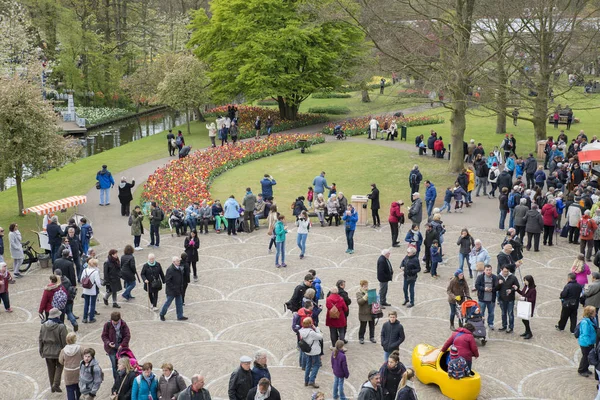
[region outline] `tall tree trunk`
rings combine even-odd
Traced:
[[[15,171],[16,191],[17,189],[18,204],[19,210],[18,214],[23,217],[24,203],[24,202],[22,190],[22,166],[17,166],[17,167]]]
[[[186,112],[187,128],[187,132],[189,136],[191,134],[190,123],[190,111],[188,107],[186,107]]]
[[[299,106],[297,105],[292,105],[285,101],[285,99],[281,96],[277,96],[278,107],[280,116],[281,119],[292,120],[296,120]]]
[[[206,120],[201,111],[199,107],[195,107],[194,110],[197,116],[198,120],[198,121],[202,122],[206,122]]]
[[[369,95],[368,86],[367,82],[364,81],[360,83],[361,95],[361,102],[366,103],[371,102],[370,96]]]
[[[466,96],[462,93],[462,99],[460,99],[461,94],[456,94],[455,93],[452,100],[454,103],[450,119],[451,123],[451,150],[449,166],[449,172],[460,172],[464,167],[464,157],[463,150],[464,134],[466,127]],[[460,97],[458,98],[454,96],[458,95]]]
[[[499,54],[497,60],[497,74],[498,84],[496,102],[497,111],[496,132],[498,134],[502,134],[506,133],[506,124],[508,100],[506,85],[508,84],[508,80],[504,60],[504,54]]]

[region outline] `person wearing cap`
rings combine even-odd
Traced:
[[[381,399],[383,395],[382,390],[380,384],[380,376],[379,371],[375,370],[371,370],[368,375],[368,380],[362,385],[358,396],[358,400],[377,400]]]
[[[506,244],[501,251],[497,256],[497,263],[498,261],[497,270],[497,274],[499,274],[504,266],[507,266],[511,273],[515,272],[517,267],[521,265],[521,261],[516,261],[512,258],[511,253],[515,250],[511,244]]]
[[[229,382],[228,391],[229,400],[246,400],[249,392],[253,388],[251,368],[252,358],[248,356],[242,356],[240,359],[240,366],[231,374]]]
[[[537,204],[533,203],[530,210],[526,213],[525,218],[526,223],[527,243],[526,250],[530,252],[532,244],[532,238],[534,243],[534,252],[539,252],[539,246],[541,233],[543,232],[544,227],[544,223],[543,218],[540,212]]]
[[[422,221],[422,201],[420,197],[420,193],[414,192],[412,195],[412,203],[409,209],[408,214],[408,218],[415,224],[419,225]]]
[[[63,368],[59,361],[60,352],[67,345],[67,329],[60,319],[61,311],[55,308],[49,310],[48,318],[41,326],[39,336],[39,353],[41,357],[45,359],[46,363],[49,380],[51,387],[51,392],[62,392],[60,386]]]
[[[130,203],[133,199],[132,193],[131,189],[135,186],[135,180],[133,177],[131,183],[127,183],[127,179],[124,175],[121,179],[118,190],[120,191],[118,197],[121,204],[121,216],[129,216],[130,212]]]
[[[100,206],[106,206],[110,205],[110,191],[109,189],[114,187],[115,182],[113,178],[111,173],[107,169],[107,165],[102,165],[102,170],[98,171],[96,178],[97,182],[96,188],[100,190]]]
[[[477,345],[473,335],[475,328],[471,323],[466,323],[464,327],[461,327],[451,334],[442,347],[440,351],[443,353],[452,347],[456,348],[457,355],[463,357],[467,363],[470,369],[472,369],[472,361],[473,357],[478,358],[479,354]],[[451,356],[453,356],[455,351],[451,350]]]

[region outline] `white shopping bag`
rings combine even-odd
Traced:
[[[532,304],[531,302],[523,301],[519,301],[517,304],[517,317],[523,319],[528,320],[531,318],[532,310]]]

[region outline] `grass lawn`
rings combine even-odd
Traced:
[[[303,154],[298,151],[291,151],[254,161],[226,172],[216,179],[210,189],[213,199],[220,199],[222,203],[232,194],[240,201],[244,198],[246,187],[251,187],[255,195],[261,192],[260,181],[265,173],[272,174],[278,184],[273,188],[276,202],[289,222],[291,218],[290,204],[300,195],[306,196],[308,186],[312,186],[313,179],[323,170],[327,173],[326,177],[329,185],[335,181],[337,187],[349,200],[352,195],[365,195],[370,193],[370,184],[375,182],[380,190],[381,209],[380,214],[382,223],[386,224],[391,202],[401,199],[405,202],[404,212],[410,204],[410,189],[408,185],[408,174],[415,163],[423,162],[423,158],[409,152],[376,145],[342,142],[315,145],[311,152]],[[443,192],[448,185],[455,180],[455,175],[446,173],[447,162],[428,158],[427,167],[424,173],[424,179],[431,179],[438,189],[438,199],[441,205],[443,198]],[[424,197],[424,184],[420,189]]]
[[[115,180],[121,178],[116,176],[118,172],[152,160],[163,158],[168,156],[166,136],[162,133],[144,138],[78,161],[59,170],[52,170],[42,177],[34,178],[23,183],[23,194],[25,207],[32,206],[75,195],[84,195],[94,186],[96,174],[103,164],[107,164]],[[35,215],[29,214],[24,217],[18,217],[17,189],[14,187],[0,193],[0,224],[8,233],[8,226],[17,220],[25,240],[31,240],[37,244],[37,236],[29,231],[37,229]],[[210,143],[205,123],[193,122],[191,126],[191,135],[186,135],[187,129],[185,125],[174,129],[182,129],[187,145],[192,145],[194,149],[207,147]],[[70,216],[74,211],[68,209],[66,214],[61,214],[59,218],[62,224],[65,216]]]

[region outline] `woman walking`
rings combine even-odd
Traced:
[[[573,264],[571,270],[576,276],[577,283],[583,287],[588,284],[588,275],[590,275],[591,271],[588,265],[585,261],[583,254],[579,254]]]
[[[134,248],[130,245],[126,245],[124,249],[124,254],[121,258],[121,273],[125,286],[125,290],[121,296],[127,301],[136,298],[131,295],[132,290],[136,287],[136,276],[139,281],[139,277],[137,273],[135,262],[135,257],[133,256]]]
[[[348,205],[346,212],[342,218],[345,223],[345,230],[348,249],[347,248],[346,253],[353,254],[354,252],[354,242],[353,238],[356,228],[356,224],[358,220],[358,214],[352,205]]]
[[[322,193],[319,193],[316,197],[315,201],[314,202],[314,208],[316,212],[316,213],[322,228],[324,225],[325,221],[324,217],[325,213],[325,209],[327,205],[325,201]]]
[[[81,393],[79,387],[79,378],[80,364],[83,360],[84,350],[80,345],[76,344],[77,338],[77,333],[71,332],[66,335],[66,341],[67,345],[60,351],[59,358],[59,362],[63,367],[63,375],[65,384],[67,391],[67,400],[79,400]]]
[[[192,267],[193,271],[193,277],[194,281],[198,281],[197,270],[197,262],[199,258],[198,252],[199,246],[199,241],[196,230],[191,230],[186,238],[184,242],[184,246],[187,256],[187,260]]]
[[[96,302],[102,283],[101,284],[100,272],[98,268],[98,260],[94,258],[87,261],[87,267],[83,270],[81,280],[83,290],[82,290],[84,299],[83,324],[88,322],[92,323],[96,322],[95,315]]]
[[[19,267],[22,265],[24,258],[23,248],[21,243],[22,237],[20,232],[18,229],[18,224],[14,223],[9,226],[9,240],[11,257],[13,260],[13,276],[17,278],[23,277],[19,271]]]
[[[598,328],[596,316],[596,309],[592,306],[586,306],[583,310],[583,317],[579,324],[579,328],[580,334],[578,338],[578,343],[580,347],[582,354],[578,368],[578,372],[581,376],[588,377],[593,374],[589,370],[588,354],[593,350],[596,343],[596,331]]]
[[[156,262],[154,253],[150,253],[148,256],[148,262],[143,265],[141,273],[141,277],[144,283],[144,289],[148,294],[149,302],[153,311],[157,311],[158,292],[162,289],[163,284],[165,281],[165,276],[160,263]]]
[[[117,293],[122,290],[121,279],[121,266],[117,249],[110,249],[107,260],[104,264],[104,279],[106,286],[106,292],[103,298],[105,306],[108,306],[108,300],[109,296],[112,296],[113,308],[122,308],[117,302]]]
[[[530,275],[528,275],[523,278],[523,283],[524,285],[523,289],[516,289],[517,293],[521,295],[521,301],[526,301],[531,303],[531,313],[530,317],[533,317],[536,300],[536,286],[533,277]],[[525,331],[523,334],[519,335],[525,339],[531,339],[533,335],[530,328],[530,323],[529,318],[525,319],[525,317],[522,321],[525,327]]]
[[[400,245],[398,241],[400,223],[404,220],[404,215],[401,210],[401,205],[402,207],[404,201],[400,200],[395,202],[392,202],[390,208],[388,221],[390,226],[391,231],[392,243],[392,247],[399,247]]]
[[[395,400],[397,391],[402,379],[403,375],[406,370],[405,366],[400,362],[398,350],[394,350],[389,356],[387,362],[385,362],[379,370],[381,387],[383,391],[383,395],[382,400]]]
[[[366,332],[366,327],[368,323],[369,326],[369,334],[371,343],[376,343],[375,336],[375,326],[372,313],[371,312],[371,306],[368,301],[368,286],[369,284],[367,280],[360,280],[360,288],[356,295],[357,298],[360,326],[358,335],[360,344],[364,344],[364,336]]]
[[[268,249],[269,255],[272,251],[272,247],[275,243],[275,239],[276,237],[274,232],[275,226],[278,220],[278,214],[276,205],[271,205],[269,213],[267,217],[267,223],[268,227],[267,234],[270,238]]]
[[[285,227],[284,221],[285,219],[284,215],[280,214],[274,228],[275,239],[276,249],[276,268],[287,267],[285,263],[285,242],[288,231]],[[281,256],[281,264],[278,263]]]
[[[303,260],[306,249],[306,242],[309,230],[312,225],[308,215],[307,211],[302,211],[296,223],[297,228],[298,226],[297,237],[297,245],[300,249],[300,253],[299,258]]]
[[[315,326],[311,317],[307,317],[302,322],[302,328],[298,331],[300,338],[311,345],[311,350],[306,353],[305,370],[305,386],[310,386],[314,388],[319,388],[315,381],[321,364],[320,355],[322,351],[321,344],[323,337],[318,327]]]
[[[0,261],[0,300],[3,304],[5,309],[9,313],[13,311],[10,306],[9,291],[9,284],[12,280],[12,275],[8,272],[6,263]]]
[[[458,268],[464,271],[464,262],[466,261],[469,272],[470,278],[473,278],[473,274],[470,267],[469,262],[469,256],[473,247],[474,247],[475,243],[474,239],[469,233],[468,228],[462,228],[460,236],[457,241],[457,245],[460,246],[459,251],[458,261],[459,265]]]
[[[335,347],[331,356],[331,363],[334,377],[333,392],[333,399],[347,400],[344,391],[344,380],[349,378],[349,373],[343,340],[337,340],[335,343]]]
[[[141,240],[141,236],[144,232],[143,224],[142,223],[144,216],[139,205],[136,205],[130,217],[131,219],[131,234],[134,238],[134,248],[139,251],[144,249],[140,245]]]
[[[112,387],[111,392],[117,398],[114,400],[130,400],[133,384],[133,382],[136,377],[136,372],[131,365],[131,361],[129,357],[122,357],[118,360],[117,367],[117,379]]]

